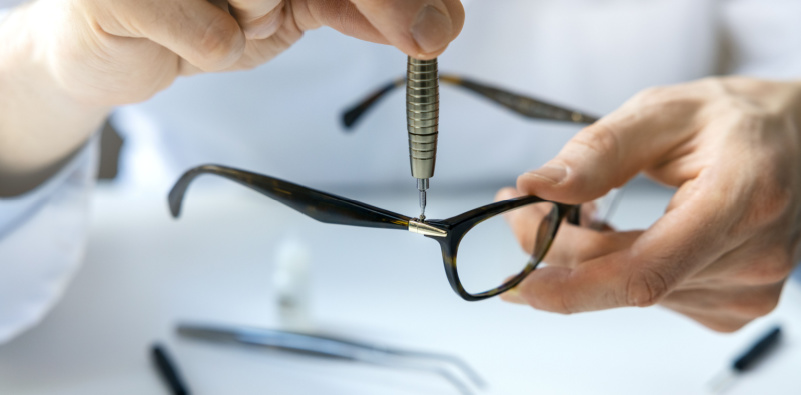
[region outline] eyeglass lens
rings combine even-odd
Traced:
[[[519,274],[530,265],[535,265],[543,259],[554,236],[559,217],[557,205],[550,202],[538,202],[514,209],[494,216],[478,224],[465,235],[459,246],[456,259],[456,271],[462,285],[467,293],[475,295],[495,289],[505,284],[512,277]],[[525,248],[521,245],[508,220],[512,216],[516,217],[515,226],[531,229],[531,232],[526,232]]]

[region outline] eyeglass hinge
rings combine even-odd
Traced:
[[[416,220],[410,220],[408,229],[411,232],[428,236],[437,237],[447,237],[447,231]]]

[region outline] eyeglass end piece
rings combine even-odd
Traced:
[[[423,222],[423,219],[414,219],[409,221],[409,225],[408,230],[413,233],[421,234],[426,236],[439,237],[447,237],[448,231],[444,229],[441,229]]]

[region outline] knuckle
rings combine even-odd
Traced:
[[[565,295],[561,294],[558,294],[548,301],[548,311],[564,315],[570,315],[574,313]]]
[[[728,87],[729,83],[726,77],[724,78],[712,76],[713,77],[704,77],[688,84],[706,96],[713,97],[719,101],[732,96]]]
[[[561,314],[570,314],[570,310],[568,310],[566,305],[562,300],[563,298],[557,295],[533,295],[523,294],[523,297],[530,306],[538,310]]]
[[[647,307],[652,306],[660,302],[668,293],[670,289],[670,282],[663,274],[656,270],[648,268],[641,268],[629,276],[625,290],[625,306]]]
[[[559,314],[568,315],[572,314],[577,311],[571,308],[571,304],[568,299],[568,295],[562,292],[521,292],[521,295],[526,302],[532,307],[538,310],[550,312]]]
[[[533,302],[529,302],[530,305],[536,309],[553,313],[565,315],[570,315],[574,313],[565,302],[563,298],[550,298],[552,299],[538,300]]]
[[[218,70],[227,67],[237,59],[244,49],[244,44],[238,24],[231,18],[221,16],[216,18],[207,26],[206,26],[198,44],[198,48],[205,63],[203,66],[207,71]]]
[[[765,124],[772,120],[772,115],[766,112],[764,108],[760,107],[759,103],[743,100],[738,97],[730,96],[725,96],[719,100],[719,105],[730,119],[732,124],[739,128],[752,130],[755,129],[761,129],[760,126]]]
[[[285,16],[284,10],[283,6],[273,4],[265,3],[261,6],[268,6],[260,10],[254,12],[256,13],[248,19],[238,19],[243,26],[243,30],[248,38],[255,39],[263,39],[273,35],[280,26]]]
[[[639,106],[648,106],[661,103],[667,99],[670,95],[671,88],[667,86],[656,86],[647,88],[639,92],[632,97],[631,102]]]
[[[709,89],[707,86],[713,82],[703,80],[686,84],[651,87],[639,92],[630,100],[624,105],[633,111],[634,114],[659,114],[660,119],[670,119],[674,118],[685,119],[690,117],[702,108],[706,102],[705,98]]]

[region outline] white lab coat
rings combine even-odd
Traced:
[[[326,28],[313,32],[275,60],[253,71],[185,77],[147,102],[118,109],[113,121],[127,138],[121,169],[121,186],[164,195],[180,172],[193,165],[211,162],[252,170],[330,190],[358,184],[379,188],[410,181],[402,93],[392,94],[363,119],[353,134],[344,133],[338,120],[342,109],[384,82],[405,73],[405,56],[392,48],[350,39]],[[598,114],[610,112],[634,93],[649,86],[681,82],[723,72],[787,79],[801,74],[801,26],[794,18],[801,13],[801,0],[475,0],[467,2],[467,19],[463,33],[440,59],[440,69]],[[0,200],[0,343],[36,323],[52,305],[80,262],[85,233],[87,191],[91,188],[92,150],[92,145],[62,173],[36,192],[11,200]],[[453,87],[441,87],[440,141],[437,168],[432,188],[479,184],[490,185],[513,184],[515,176],[550,159],[578,128],[526,120]]]

